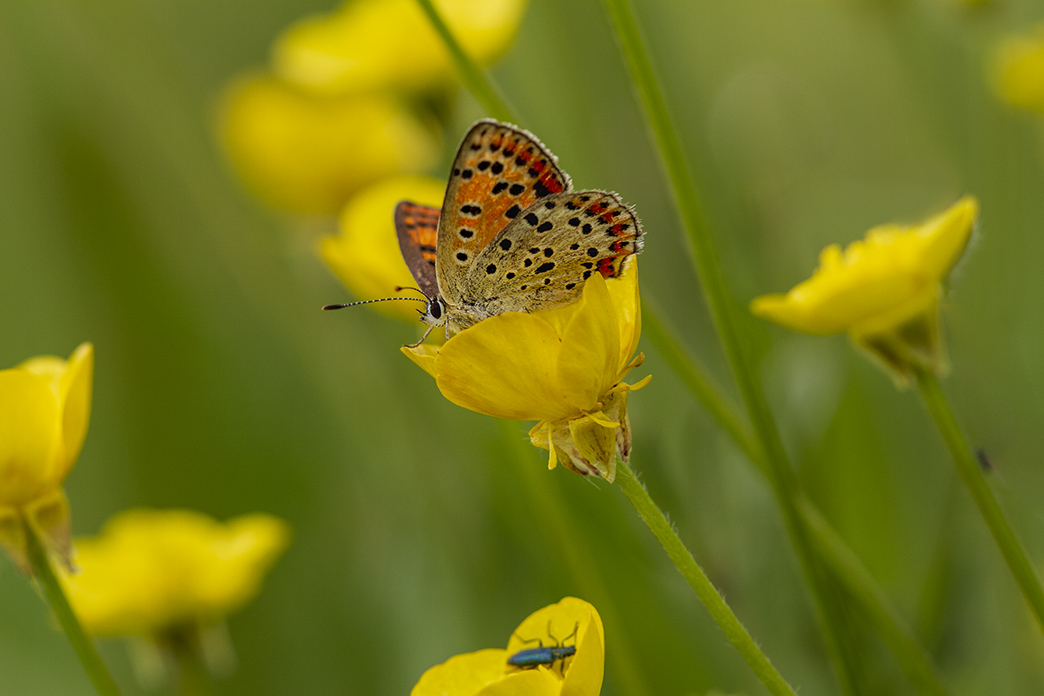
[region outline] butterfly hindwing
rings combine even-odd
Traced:
[[[571,302],[581,294],[584,281],[597,271],[608,279],[620,274],[627,257],[641,251],[643,233],[638,218],[615,194],[594,190],[549,195],[534,203],[503,229],[475,259],[462,283],[461,304],[483,307],[490,314],[523,309],[534,311]]]
[[[419,288],[425,295],[432,296],[438,293],[436,273],[436,260],[437,234],[440,212],[440,208],[413,203],[409,201],[400,201],[395,208],[394,220],[401,253]]]
[[[438,227],[436,262],[439,292],[452,305],[460,300],[464,278],[474,271],[473,262],[501,231],[538,200],[570,190],[571,184],[567,175],[558,168],[556,158],[531,134],[516,127],[490,120],[476,122],[464,137],[452,166]]]

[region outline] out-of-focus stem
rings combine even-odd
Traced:
[[[42,543],[30,524],[24,523],[29,561],[35,577],[59,624],[67,637],[96,690],[100,696],[119,696],[119,691],[107,668],[99,655],[91,638],[87,635],[72,609],[54,572],[48,555]]]

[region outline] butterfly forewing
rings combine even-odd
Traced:
[[[475,272],[476,259],[505,227],[519,219],[522,213],[538,200],[570,190],[571,186],[568,176],[558,168],[555,157],[542,146],[534,136],[513,126],[487,120],[476,123],[463,138],[452,167],[438,227],[437,262],[438,287],[443,297],[451,304],[460,303],[465,277]]]
[[[401,201],[396,206],[394,219],[397,236],[403,258],[422,292],[429,297],[437,294],[436,265],[437,232],[440,214],[440,208],[413,203],[409,201]]]
[[[461,304],[480,306],[489,314],[522,309],[533,311],[570,302],[579,297],[585,280],[597,271],[608,279],[620,274],[627,257],[641,250],[643,233],[637,217],[615,194],[599,191],[582,191],[553,194],[542,198],[525,210],[496,236],[485,250],[478,254],[463,281]]]

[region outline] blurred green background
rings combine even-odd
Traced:
[[[502,645],[526,614],[570,594],[593,601],[649,694],[764,693],[618,491],[556,469],[526,441],[527,424],[500,423],[445,402],[430,378],[398,353],[416,329],[367,311],[330,315],[317,308],[348,297],[316,255],[317,238],[334,230],[333,220],[298,221],[266,209],[246,193],[223,159],[214,131],[216,103],[230,77],[265,63],[270,42],[289,22],[333,3],[283,0],[86,3],[18,0],[0,6],[0,366],[43,353],[66,355],[83,339],[95,342],[97,359],[91,432],[68,485],[76,534],[95,534],[109,516],[130,506],[191,507],[223,519],[255,510],[277,514],[292,523],[296,538],[257,600],[229,621],[239,670],[214,684],[216,694],[405,694],[424,670],[458,653]],[[1044,359],[1044,174],[1039,120],[998,103],[986,81],[986,62],[1000,37],[1044,19],[1044,9],[1029,0],[998,0],[978,9],[950,0],[677,2],[642,0],[635,8],[694,167],[737,301],[786,288],[810,274],[821,246],[858,238],[874,223],[921,220],[970,192],[982,201],[981,229],[952,280],[944,311],[953,371],[945,383],[971,442],[989,452],[999,497],[1033,558],[1044,560]],[[765,382],[789,448],[812,495],[916,629],[957,694],[1044,694],[1044,642],[915,393],[900,393],[840,337],[814,339],[753,322]],[[657,305],[722,385],[729,381],[657,160],[600,2],[532,0],[517,39],[492,71],[529,129],[541,137],[580,187],[613,188],[638,209],[647,233],[642,298]],[[690,396],[646,340],[649,387],[631,398],[635,466],[709,574],[782,673],[806,696],[838,693],[798,569],[768,486]],[[91,694],[90,684],[29,584],[5,557],[0,560],[0,695]],[[871,633],[859,635],[868,693],[913,694],[891,656]],[[465,93],[454,104],[439,178],[467,124],[484,114]],[[141,693],[123,644],[106,640],[101,648],[126,694]],[[627,694],[611,644],[603,694]]]

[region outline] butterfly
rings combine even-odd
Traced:
[[[447,337],[492,316],[507,312],[531,312],[567,304],[580,298],[584,282],[596,272],[609,279],[621,273],[629,256],[641,252],[643,231],[635,214],[616,194],[598,190],[573,191],[570,177],[558,167],[557,160],[532,134],[515,126],[493,120],[479,120],[465,134],[453,161],[442,209],[401,200],[393,213],[401,253],[424,298],[426,304],[420,318],[429,328],[414,347],[424,341],[434,328],[444,326]]]

